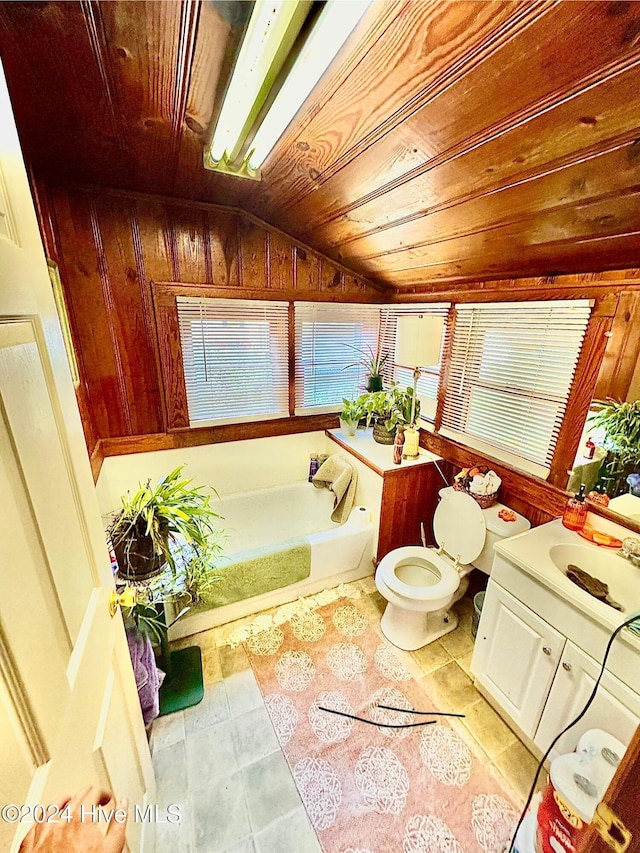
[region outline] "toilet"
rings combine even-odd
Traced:
[[[456,628],[459,620],[451,606],[462,597],[468,588],[468,575],[475,567],[490,575],[493,560],[494,543],[530,529],[530,521],[511,510],[516,520],[504,521],[498,514],[507,507],[500,503],[483,510],[470,495],[447,487],[439,491],[440,499],[434,514],[433,529],[438,549],[415,546],[401,547],[390,552],[380,561],[375,574],[376,588],[388,602],[381,620],[381,630],[390,642],[403,650],[412,651],[423,647]]]

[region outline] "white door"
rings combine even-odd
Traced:
[[[563,636],[498,585],[490,580],[484,602],[471,667],[474,676],[526,735],[533,737],[565,643]]]
[[[600,664],[570,642],[567,642],[550,694],[535,737],[535,742],[544,753],[554,737],[579,715],[591,694],[600,670]],[[608,732],[616,737],[626,745],[630,742],[640,722],[640,697],[613,675],[605,671],[593,703],[583,718],[560,740],[552,753],[551,757],[573,751],[580,736],[589,729],[598,728]]]
[[[118,798],[127,797],[132,806],[154,801],[154,777],[121,618],[109,616],[108,600],[112,585],[111,570],[64,346],[3,74],[0,65],[0,804],[51,804],[91,783],[113,789]],[[0,822],[0,850],[16,850],[25,828],[11,822],[11,808]],[[141,850],[144,824],[131,819],[128,831],[129,850]]]

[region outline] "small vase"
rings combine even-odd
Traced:
[[[347,421],[340,418],[340,428],[343,433],[347,436],[355,436],[356,430],[358,423],[357,421]]]

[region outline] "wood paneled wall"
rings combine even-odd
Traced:
[[[162,381],[151,284],[158,281],[206,285],[217,295],[244,293],[252,299],[277,295],[281,298],[368,302],[380,297],[380,292],[368,282],[247,215],[211,205],[160,199],[155,197],[93,188],[60,188],[42,185],[37,188],[40,219],[48,253],[59,265],[71,316],[72,333],[79,357],[82,385],[78,395],[90,454],[94,452],[98,441],[164,434],[167,430],[162,403]]]
[[[640,304],[639,270],[467,283],[455,287],[418,287],[412,293],[385,291],[241,212],[214,206],[94,188],[63,188],[39,185],[37,202],[47,253],[58,262],[70,309],[70,318],[83,382],[78,397],[95,475],[99,470],[103,454],[108,455],[224,441],[258,435],[250,426],[171,429],[166,412],[166,378],[162,370],[154,292],[174,289],[178,284],[205,286],[209,295],[332,301],[399,302],[449,299],[456,302],[587,297],[597,299],[597,310],[583,360],[583,375],[575,390],[566,418],[565,442],[575,447],[602,360],[596,394],[603,396],[629,387],[640,344],[635,328]],[[566,499],[560,469],[554,471],[554,484],[533,478],[487,458],[503,479],[503,499],[538,525],[560,513]],[[483,458],[480,454],[437,435],[423,434],[423,445],[461,468]],[[265,434],[284,434],[337,425],[334,415],[270,421]],[[611,326],[614,335],[607,340],[604,335]]]

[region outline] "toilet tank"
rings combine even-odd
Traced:
[[[491,507],[482,511],[485,519],[486,529],[486,535],[485,544],[479,556],[473,561],[473,565],[488,575],[490,575],[494,557],[494,545],[499,541],[529,530],[531,525],[528,519],[512,510],[516,517],[514,521],[505,521],[499,517],[499,512],[503,509],[510,509],[501,503],[497,503]]]

